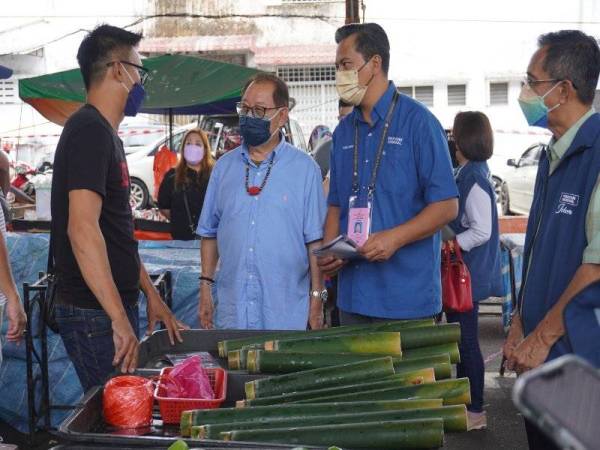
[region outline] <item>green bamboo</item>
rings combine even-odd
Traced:
[[[420,398],[424,399],[431,398],[442,398],[444,405],[470,404],[471,400],[470,395],[470,387],[468,378],[442,380],[437,382],[418,385],[371,390],[346,394],[333,395],[296,401],[292,403],[320,403],[369,400],[388,400],[399,399]]]
[[[268,422],[275,418],[302,418],[313,415],[330,416],[341,414],[392,411],[397,410],[427,408],[442,407],[442,399],[411,399],[407,400],[379,401],[369,401],[315,404],[292,404],[247,408],[225,408],[192,410],[183,412],[181,418],[181,436],[190,436],[191,426],[200,425],[236,422]]]
[[[408,349],[403,352],[402,359],[405,360],[409,360],[437,355],[446,353],[449,354],[451,364],[456,364],[460,362],[460,355],[458,345],[457,343],[446,343],[432,346]]]
[[[383,389],[392,387],[407,386],[415,384],[431,383],[435,381],[434,372],[432,368],[427,368],[401,374],[395,374],[380,381],[375,381],[368,379],[362,380],[356,384],[337,386],[327,388],[294,392],[273,396],[256,398],[252,400],[245,400],[243,405],[246,407],[251,406],[257,406],[274,405],[293,402],[303,400],[316,399],[333,395],[338,395],[369,390]]]
[[[396,356],[402,356],[401,347],[400,332],[372,332],[374,333],[352,334],[333,336],[327,336],[312,338],[266,341],[264,345],[266,351],[293,351],[319,353],[351,353],[374,354]]]
[[[465,405],[453,405],[434,408],[415,409],[375,412],[308,416],[300,418],[272,418],[267,422],[237,422],[201,425],[192,427],[191,437],[197,439],[219,439],[221,432],[234,430],[280,428],[357,423],[438,418],[444,419],[444,432],[459,432],[467,430],[467,414]]]
[[[369,448],[388,449],[428,449],[441,447],[443,443],[443,419],[422,419],[418,420],[375,422],[356,424],[330,425],[319,426],[256,430],[236,430],[220,433],[224,440],[229,441],[262,442],[313,445]]]
[[[256,350],[247,354],[247,370],[251,373],[276,374],[289,373],[361,361],[374,358],[372,355],[341,353],[322,353],[288,352]],[[408,372],[424,368],[434,367],[436,380],[444,379],[451,377],[451,369],[450,358],[448,354],[442,354],[407,360],[397,357],[393,358],[394,369],[396,373]]]
[[[269,332],[262,334],[249,337],[220,341],[218,344],[219,357],[226,357],[229,351],[236,350],[246,345],[263,344],[266,340],[271,340],[289,338],[297,338],[326,336],[359,332],[367,330],[372,331],[397,331],[406,328],[426,326],[430,326],[434,324],[434,319],[416,319],[414,320],[405,320],[384,322],[380,323],[334,327],[319,330],[303,331],[273,332]]]
[[[440,325],[407,329],[399,331],[401,332],[402,351],[406,350],[443,344],[460,342],[460,325],[457,323],[450,323]]]
[[[245,384],[246,399],[283,394],[287,392],[293,392],[331,386],[337,386],[343,384],[351,384],[358,381],[368,379],[373,380],[394,374],[393,364],[391,356],[381,358],[334,366],[281,375],[250,381]]]

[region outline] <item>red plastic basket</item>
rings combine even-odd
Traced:
[[[207,374],[215,395],[215,399],[198,399],[176,398],[165,397],[160,394],[164,394],[164,388],[159,380],[155,388],[154,397],[158,402],[161,415],[163,422],[167,424],[179,424],[182,412],[187,410],[200,409],[213,409],[218,408],[225,399],[227,388],[227,375],[226,371],[220,368],[204,368]],[[168,375],[173,368],[171,367],[162,368],[160,375],[162,380],[163,375]]]

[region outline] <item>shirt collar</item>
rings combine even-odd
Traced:
[[[391,104],[396,88],[393,82],[390,81],[387,89],[384,93],[379,99],[376,103],[371,113],[371,123],[374,125],[380,119],[384,120],[387,113]],[[354,109],[356,110],[358,119],[364,122],[364,119],[362,115],[362,111],[359,112],[360,106]]]
[[[284,150],[287,145],[285,138],[282,132],[280,130],[280,141],[276,147],[272,151],[269,155],[263,162],[268,161],[272,154],[274,158],[280,153]],[[249,156],[249,150],[246,144],[242,143],[240,147],[240,152],[245,163],[249,161],[254,164],[251,160]]]
[[[548,157],[551,161],[560,160],[567,151],[573,142],[580,128],[587,120],[590,117],[595,113],[595,109],[592,107],[557,140],[553,136],[548,146]]]

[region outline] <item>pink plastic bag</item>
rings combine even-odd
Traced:
[[[186,359],[180,363],[176,365],[166,378],[160,382],[164,385],[166,397],[175,398],[215,399],[215,397],[208,375],[201,365],[201,359],[199,355],[195,355]]]

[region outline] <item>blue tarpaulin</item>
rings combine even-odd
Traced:
[[[149,273],[158,273],[165,270],[171,270],[173,278],[173,310],[178,319],[194,328],[199,328],[197,315],[198,295],[198,278],[200,270],[199,241],[141,241],[140,246],[140,255]],[[4,360],[0,369],[0,418],[23,432],[28,432],[28,422],[25,345],[4,342],[2,351]],[[45,272],[47,260],[48,234],[8,233],[7,242],[14,278],[22,294],[22,286],[24,282],[33,283],[38,279],[38,272]],[[77,403],[83,393],[77,377],[59,336],[48,330],[49,377],[50,383],[50,400],[52,404],[72,405]],[[144,295],[140,295],[140,336],[143,336],[147,326]],[[55,411],[52,414],[52,425],[57,426],[69,412]],[[40,370],[36,364],[33,375],[39,378]],[[41,399],[41,388],[38,383],[36,399]],[[7,321],[3,320],[2,335],[6,333]],[[34,318],[34,327],[38,320],[37,313]],[[36,347],[39,353],[40,343],[36,342]]]

